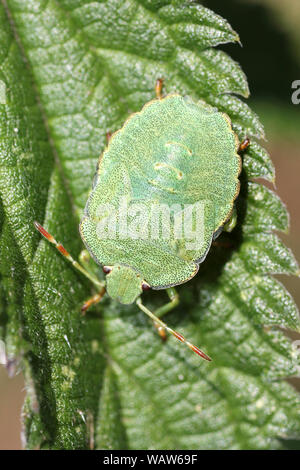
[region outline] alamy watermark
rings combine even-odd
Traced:
[[[174,241],[179,240],[183,241],[187,250],[195,250],[202,246],[204,239],[204,234],[208,224],[213,225],[214,217],[213,206],[210,201],[201,201],[191,204],[181,204],[177,203],[170,205],[163,203],[147,201],[130,203],[126,196],[120,198],[119,203],[117,207],[111,204],[101,204],[97,209],[96,214],[97,226],[96,231],[99,239],[138,240],[169,240]],[[209,219],[207,216],[209,210],[210,212]]]
[[[300,80],[295,80],[294,82],[293,80],[291,87],[295,90],[292,94],[291,99],[293,104],[295,105],[299,105],[300,103]]]

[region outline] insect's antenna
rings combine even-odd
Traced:
[[[93,276],[86,270],[75,260],[72,257],[62,244],[57,242],[54,237],[43,228],[39,223],[35,221],[34,224],[35,228],[51,243],[55,246],[58,251],[69,261],[71,262],[73,266],[83,274],[95,285],[99,288],[99,287],[103,289],[105,285],[106,284],[102,282]]]
[[[193,351],[197,354],[204,359],[208,361],[211,361],[212,359],[197,347],[192,344],[188,341],[179,333],[169,327],[155,315],[143,305],[141,300],[139,297],[136,302],[139,308],[154,321],[180,341],[185,344]]]

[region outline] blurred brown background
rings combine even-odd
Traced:
[[[291,99],[292,90],[291,85],[294,80],[300,80],[300,0],[295,0],[208,0],[202,3],[229,20],[234,29],[239,32],[243,47],[228,45],[223,47],[233,58],[239,61],[248,77],[252,97],[247,101],[259,115],[265,128],[268,141],[265,145],[272,157],[276,170],[276,185],[278,193],[289,209],[291,220],[290,235],[281,235],[286,244],[291,247],[297,259],[300,260],[300,215],[299,211],[300,163],[300,105],[293,105]],[[20,413],[25,394],[23,380],[20,373],[9,380],[5,368],[0,365],[0,449],[21,449],[21,435]],[[282,281],[294,297],[298,305],[300,305],[300,288],[299,279],[282,277]],[[300,381],[295,381],[297,387]]]

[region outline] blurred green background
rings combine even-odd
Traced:
[[[293,105],[291,100],[292,90],[291,85],[294,80],[300,80],[300,0],[208,0],[200,2],[226,18],[240,35],[243,47],[234,44],[221,47],[240,63],[248,78],[251,94],[248,104],[258,113],[265,128],[267,140],[264,145],[270,153],[276,169],[276,186],[277,192],[289,209],[291,220],[290,234],[281,236],[284,241],[293,251],[297,259],[300,260],[300,216],[299,211],[300,197],[300,105]],[[4,367],[0,365],[0,449],[21,449],[21,428],[20,419],[21,409],[25,394],[23,379],[21,373],[9,379]],[[300,306],[300,287],[298,278],[281,277],[281,279],[295,299]],[[299,378],[292,382],[299,388]]]

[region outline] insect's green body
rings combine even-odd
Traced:
[[[148,102],[140,112],[132,115],[120,130],[112,136],[106,149],[100,159],[93,189],[88,200],[80,227],[81,236],[87,248],[97,263],[115,268],[107,277],[107,291],[110,296],[126,304],[134,302],[141,293],[141,285],[144,280],[155,290],[184,283],[197,273],[199,264],[204,260],[213,239],[219,232],[232,213],[234,201],[238,194],[241,162],[238,152],[239,142],[231,127],[228,116],[201,102],[195,103],[191,99],[175,94]],[[150,227],[159,206],[173,207],[169,236],[165,237],[164,226],[159,227],[154,238],[146,231],[143,236],[131,237],[125,236],[117,210],[127,204],[126,226],[136,222],[134,211],[130,212],[138,203],[142,207],[139,219],[140,227]],[[183,213],[183,207],[199,202],[203,202],[202,236],[192,245],[183,237],[175,236],[175,228]],[[114,237],[99,236],[99,227],[117,222]],[[196,227],[196,221],[192,217],[192,227]]]
[[[249,144],[249,139],[245,139],[240,146],[228,116],[202,102],[195,103],[191,99],[175,94],[161,98],[162,79],[158,79],[155,87],[157,98],[145,105],[141,112],[132,115],[120,130],[114,134],[100,159],[92,190],[86,205],[84,216],[80,224],[80,235],[94,260],[103,267],[106,277],[105,281],[96,278],[85,265],[86,252],[82,254],[80,263],[48,232],[37,222],[33,223],[37,229],[78,270],[93,282],[98,292],[82,305],[82,312],[99,302],[107,292],[109,296],[123,304],[130,304],[136,301],[137,306],[151,318],[163,340],[167,331],[205,360],[210,361],[210,357],[161,320],[162,316],[178,305],[179,297],[174,287],[189,280],[197,273],[199,265],[205,258],[213,239],[217,237],[232,214],[234,203],[239,191],[239,175],[241,167],[241,160],[238,152],[245,150]],[[151,287],[156,290],[166,288],[170,301],[152,313],[144,304],[141,299],[142,291]]]

